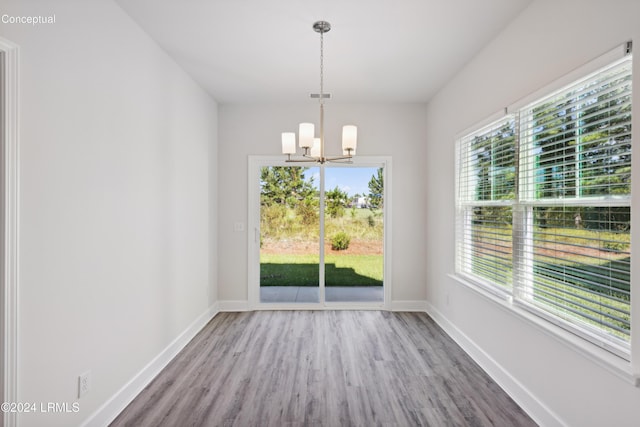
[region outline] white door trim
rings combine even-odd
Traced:
[[[3,163],[2,190],[3,201],[2,224],[3,245],[2,298],[3,310],[2,327],[2,374],[4,382],[2,393],[2,402],[17,402],[18,335],[18,254],[19,232],[18,224],[19,214],[19,119],[18,115],[19,99],[19,51],[18,46],[0,37],[0,51],[4,57],[3,72],[4,98],[2,138],[2,159]],[[16,426],[16,413],[4,412],[2,416],[3,426],[8,427]]]
[[[324,302],[304,304],[266,304],[260,303],[259,273],[260,245],[260,199],[259,168],[263,166],[292,166],[291,162],[287,164],[282,156],[265,156],[249,155],[248,160],[248,212],[247,243],[248,253],[247,257],[248,267],[248,310],[307,309],[311,310],[326,309],[378,309],[391,310],[392,286],[392,274],[391,223],[392,190],[391,180],[392,160],[390,156],[359,156],[354,159],[353,166],[370,166],[383,165],[384,177],[384,250],[384,259],[383,280],[384,304],[354,303],[334,303],[328,304]]]

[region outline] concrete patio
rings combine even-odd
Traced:
[[[319,287],[274,286],[262,286],[260,289],[260,300],[264,303],[319,303]],[[384,302],[384,292],[382,286],[368,286],[362,287],[356,286],[342,287],[333,286],[325,288],[325,300],[328,302]]]

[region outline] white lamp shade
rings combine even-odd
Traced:
[[[299,128],[299,143],[300,147],[305,148],[309,148],[313,146],[314,132],[314,123],[300,123]]]
[[[355,150],[357,146],[357,126],[353,125],[345,125],[343,127],[342,140],[342,144],[343,152],[350,150],[355,153]]]
[[[282,135],[282,153],[285,154],[295,154],[296,152],[295,141],[295,133],[291,132],[283,132]]]
[[[311,149],[311,156],[314,157],[318,157],[318,159],[321,155],[321,145],[320,138],[313,138],[313,145]]]

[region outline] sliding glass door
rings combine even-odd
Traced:
[[[337,304],[382,306],[385,301],[385,243],[386,239],[385,218],[388,207],[384,205],[389,191],[385,189],[388,161],[362,164],[317,165],[312,163],[307,166],[260,158],[250,158],[250,221],[253,225],[253,232],[249,237],[249,293],[254,305],[285,305],[298,304],[311,307]]]
[[[319,189],[318,184],[320,172],[318,167],[281,166],[262,166],[260,173],[260,301],[279,303],[320,303],[319,287],[320,257],[318,249],[320,240]]]
[[[325,167],[324,245],[325,299],[329,302],[383,302],[384,242],[384,224],[383,205],[384,201],[383,180],[383,168],[349,166]]]

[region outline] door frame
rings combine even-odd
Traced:
[[[0,82],[3,86],[2,113],[0,120],[0,158],[2,162],[0,181],[1,219],[0,236],[2,241],[3,253],[0,263],[1,279],[0,301],[3,311],[1,320],[0,339],[2,363],[0,367],[3,385],[0,390],[2,402],[17,402],[18,336],[18,254],[19,230],[18,226],[19,210],[19,122],[18,118],[19,104],[19,47],[6,39],[0,38],[1,70]],[[16,413],[4,412],[0,418],[1,425],[8,427],[16,425]]]
[[[384,191],[384,201],[383,214],[384,226],[383,249],[383,286],[384,298],[383,302],[325,302],[323,289],[324,284],[320,282],[320,301],[316,303],[260,303],[260,172],[260,168],[267,166],[305,166],[305,164],[287,163],[282,156],[267,156],[249,155],[248,160],[248,214],[247,241],[248,281],[247,285],[248,299],[248,306],[250,310],[270,310],[293,309],[307,310],[340,309],[380,309],[391,310],[392,282],[391,268],[392,264],[391,236],[392,212],[392,187],[391,183],[392,175],[392,158],[388,156],[357,156],[349,166],[362,167],[383,167]],[[308,163],[308,167],[316,167],[316,164]],[[322,177],[324,167],[320,165]]]

